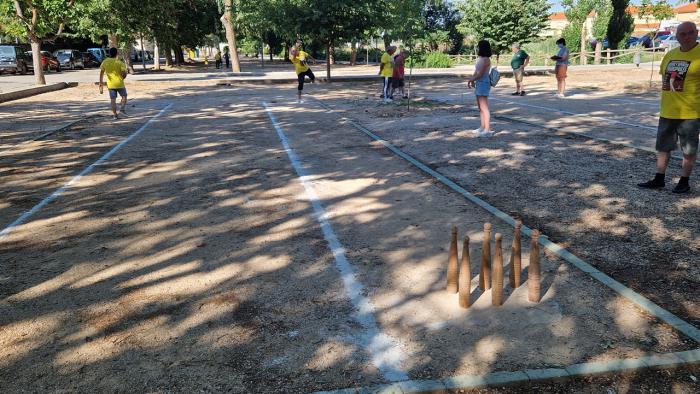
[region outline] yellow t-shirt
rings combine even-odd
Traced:
[[[662,86],[660,110],[660,117],[674,119],[700,119],[700,45],[696,45],[692,50],[683,53],[678,47],[670,51],[663,58],[660,70],[662,77]]]
[[[306,60],[309,56],[307,52],[302,51],[298,51],[296,56],[290,54],[290,61],[294,64],[297,75],[309,70],[309,66],[306,64]]]
[[[107,78],[107,85],[108,89],[119,89],[125,87],[124,83],[124,79],[121,74],[126,72],[126,68],[125,64],[121,61],[115,58],[107,58],[101,63],[100,68],[105,74]]]
[[[381,60],[381,64],[383,64],[383,67],[380,73],[381,76],[386,77],[392,77],[393,73],[393,69],[391,61],[391,56],[386,52],[382,55]]]

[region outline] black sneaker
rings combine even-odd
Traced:
[[[526,94],[526,92],[525,91],[521,91],[520,94],[520,96],[525,96]]]
[[[651,189],[657,189],[665,187],[665,183],[664,181],[660,181],[656,179],[652,179],[652,180],[638,184],[638,187],[642,188]]]
[[[522,94],[518,92],[517,92],[515,92],[510,95],[514,96],[518,96]]]
[[[688,183],[682,183],[684,184],[678,183],[674,188],[672,191],[673,193],[680,194],[686,193],[690,191],[690,188]]]

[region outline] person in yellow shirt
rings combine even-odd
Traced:
[[[381,59],[379,75],[382,77],[383,83],[383,90],[382,97],[385,102],[389,102],[393,98],[390,94],[391,82],[392,84],[393,67],[394,63],[393,56],[396,50],[396,46],[388,46],[385,53],[382,55]]]
[[[103,94],[104,76],[107,75],[107,87],[109,92],[112,110],[114,119],[118,119],[116,103],[117,93],[121,97],[120,110],[122,114],[126,115],[127,91],[125,87],[124,80],[127,75],[127,70],[125,64],[121,61],[117,59],[117,48],[109,48],[108,57],[100,64],[99,87],[100,94]]]
[[[290,49],[290,60],[294,65],[298,80],[298,103],[304,103],[301,97],[304,86],[305,78],[307,75],[310,79],[312,84],[315,82],[315,76],[307,63],[310,61],[316,63],[315,59],[301,49],[301,42],[297,41],[296,45]]]
[[[680,46],[668,52],[663,58],[660,69],[662,77],[662,87],[660,107],[660,114],[656,142],[657,158],[655,179],[637,185],[642,188],[657,189],[665,187],[665,174],[670,156],[670,152],[678,148],[679,143],[683,156],[681,176],[672,193],[686,193],[690,191],[689,178],[697,157],[700,129],[700,46],[697,41],[698,35],[697,26],[692,22],[683,22],[677,28],[676,36]]]

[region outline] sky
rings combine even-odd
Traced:
[[[551,3],[552,5],[550,9],[553,12],[558,12],[564,10],[561,6],[561,2],[559,1],[552,1]],[[667,2],[673,7],[676,7],[680,1],[676,0],[671,0]],[[631,0],[630,3],[632,5],[641,3],[641,1],[639,0]],[[681,2],[684,3],[686,2]]]

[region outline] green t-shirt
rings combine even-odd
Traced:
[[[521,48],[518,52],[514,53],[512,58],[511,61],[511,67],[515,70],[521,67],[525,62],[525,61],[529,55],[523,50]]]

